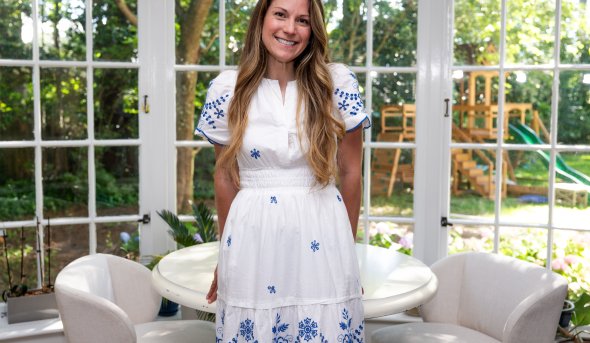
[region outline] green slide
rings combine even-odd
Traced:
[[[573,183],[588,185],[590,185],[590,177],[582,173],[575,169],[568,166],[561,156],[557,153],[556,158],[556,172],[561,178]],[[516,124],[509,124],[509,130],[511,134],[524,143],[533,145],[540,144],[545,144],[539,136],[529,126],[518,123]],[[549,153],[538,149],[537,152],[542,157],[545,164],[547,167],[549,165],[550,157]]]

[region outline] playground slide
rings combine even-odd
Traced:
[[[569,167],[563,158],[558,153],[556,156],[556,172],[560,177],[573,183],[590,185],[590,177],[573,168]],[[516,124],[509,124],[509,132],[525,143],[533,145],[540,144],[545,144],[539,136],[531,128],[523,124],[520,123]],[[546,166],[549,166],[550,157],[549,153],[541,150],[537,150],[537,154],[541,155]]]

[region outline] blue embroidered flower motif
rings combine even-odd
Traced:
[[[211,128],[216,129],[216,124],[215,119],[219,119],[225,116],[224,110],[220,106],[229,99],[230,95],[231,94],[227,93],[213,100],[214,101],[207,102],[203,105],[203,109],[201,115],[201,120],[208,124]]]
[[[311,242],[311,249],[314,253],[315,252],[319,250],[320,243],[315,240]]]
[[[270,284],[267,288],[270,294],[272,294],[276,293],[276,291],[275,286],[270,286]]]
[[[260,151],[259,151],[256,149],[252,149],[250,152],[252,158],[257,159],[261,157]]]
[[[341,199],[340,195],[337,195],[337,198],[339,202],[342,202],[342,197]]]
[[[279,203],[277,201],[277,197],[275,196],[271,196],[270,201],[271,204],[275,204]]]
[[[338,102],[339,108],[339,110],[347,110],[347,109],[350,104],[347,103],[345,98],[345,100],[341,101],[343,102]]]
[[[360,93],[356,92],[357,93],[350,93],[340,89],[341,88],[336,88],[334,94],[342,100],[338,102],[339,110],[344,111],[348,110],[348,108],[351,104],[346,101],[348,100],[352,101],[352,105],[350,110],[348,113],[353,116],[358,114],[364,107]],[[358,88],[358,85],[354,88]]]
[[[239,332],[240,330],[240,335],[243,336],[246,341],[249,341],[254,339],[254,323],[250,319],[246,319],[246,320],[240,323],[240,327]]]
[[[273,341],[272,343],[291,343],[292,341],[292,336],[290,335],[280,335],[285,333],[289,326],[289,324],[285,323],[281,323],[281,319],[279,314],[277,313],[276,317],[275,324],[272,329],[272,333],[274,334]]]
[[[232,243],[231,236],[232,235],[228,236],[227,241],[227,245],[228,247],[231,246],[231,241]]]
[[[364,321],[362,321],[358,328],[353,330],[352,327],[352,317],[350,317],[347,309],[345,308],[342,312],[342,317],[343,321],[339,323],[340,328],[345,332],[337,337],[339,342],[352,343],[356,342],[358,343],[362,343],[363,339]]]
[[[299,337],[303,338],[305,341],[309,341],[318,335],[318,327],[317,323],[310,318],[305,318],[303,321],[299,322]]]

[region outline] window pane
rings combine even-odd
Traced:
[[[115,1],[98,0],[93,2],[93,7],[92,11],[93,19],[93,41],[94,39],[93,60],[123,61],[137,61],[137,0]]]
[[[67,140],[84,139],[87,137],[86,90],[86,73],[84,69],[78,68],[58,68],[48,69],[41,69],[41,105],[42,127],[42,136],[44,140]]]
[[[86,50],[85,15],[85,1],[81,0],[56,1],[52,0],[39,0],[39,16],[41,21],[40,25],[39,46],[41,59],[58,60],[86,60]]]
[[[35,216],[35,193],[34,170],[34,148],[18,148],[16,149],[0,149],[0,221],[4,221],[29,220]]]
[[[214,200],[213,176],[215,164],[215,157],[213,148],[206,147],[204,148],[177,148],[178,160],[177,199],[177,210],[179,214],[192,214],[191,204],[197,204],[204,201],[207,205],[213,206]],[[192,161],[191,169],[194,169],[193,177],[187,182],[183,182],[181,176],[181,170],[186,169],[181,164],[181,156],[183,161]]]
[[[504,159],[507,169],[507,173],[505,174],[509,181],[506,186],[508,195],[502,202],[500,221],[520,223],[532,223],[547,224],[549,215],[547,198],[549,181],[548,180],[549,175],[548,170],[550,153],[547,151],[538,150],[536,151],[511,151],[507,152],[508,159]]]
[[[370,214],[377,216],[398,216],[409,217],[413,216],[413,192],[414,170],[414,149],[372,149],[371,170],[371,205]]]
[[[557,156],[555,194],[554,224],[561,227],[574,228],[585,230],[590,230],[590,209],[588,200],[590,188],[590,153],[577,153],[570,152],[566,153],[561,153]]]
[[[139,138],[138,101],[138,71],[134,69],[96,69],[94,72],[94,86],[95,136],[99,139],[118,139]]]
[[[560,73],[560,91],[558,131],[558,142],[564,144],[590,144],[590,71],[565,71]]]
[[[176,1],[175,16],[176,63],[181,64],[212,64],[217,65],[219,61],[219,22],[218,18],[219,14],[219,2],[224,0],[217,0],[215,1]],[[241,25],[226,19],[226,28],[227,36],[229,37],[232,25]]]
[[[501,0],[482,0],[478,1],[462,0],[456,0],[454,6],[455,10],[454,31],[454,65],[492,65],[499,64]]]
[[[6,236],[0,235],[0,241],[4,240],[7,248],[8,267],[5,263],[3,257],[2,272],[0,275],[0,289],[5,290],[9,290],[8,268],[10,268],[11,281],[12,285],[20,284],[24,284],[30,289],[37,289],[37,257],[35,252],[37,247],[37,237],[35,227],[27,227],[21,228],[5,229],[1,230]],[[24,251],[22,265],[23,272],[21,276],[21,250]]]
[[[506,63],[546,64],[552,61],[553,57],[553,52],[555,20],[555,0],[525,0],[520,2],[507,1],[507,19],[506,38],[507,42]]]
[[[465,252],[493,252],[493,246],[494,230],[492,226],[474,226],[455,224],[449,230],[448,255]]]
[[[590,60],[587,48],[590,46],[590,14],[587,1],[571,0],[563,0],[561,3],[561,63],[589,63]]]
[[[68,264],[78,258],[89,254],[89,229],[87,225],[71,225],[55,226],[51,225],[51,231],[50,235],[51,241],[51,262],[48,264],[47,251],[46,252],[45,268],[46,272],[50,269],[50,274],[45,274],[45,280],[48,280],[50,276],[52,285],[58,273]],[[48,242],[48,227],[45,225],[45,241]]]
[[[329,36],[329,45],[331,52],[332,60],[336,62],[344,63],[351,66],[360,66],[366,64],[366,26],[367,6],[364,0],[351,0],[347,1],[334,1],[324,2],[328,34]]]
[[[31,17],[32,12],[30,0],[22,0],[18,1],[12,0],[0,0],[0,32],[2,32],[2,38],[0,41],[0,59],[32,59],[32,54],[33,26],[33,21]],[[0,80],[4,78],[0,77]]]
[[[43,170],[44,212],[46,218],[55,217],[83,217],[88,216],[88,204],[87,148],[42,148]]]
[[[138,260],[139,256],[139,232],[137,223],[105,223],[103,224],[96,224],[97,240],[97,253],[102,253],[125,257],[132,260]]]
[[[417,37],[417,11],[418,1],[373,1],[373,13],[374,17],[373,22],[373,65],[384,66],[412,66],[416,64]]]
[[[217,73],[198,72],[190,71],[188,72],[177,72],[176,85],[177,89],[176,96],[176,128],[177,140],[193,140],[200,137],[194,135],[195,124],[199,119],[203,106],[206,101],[206,97],[209,83],[217,76]]]
[[[33,110],[32,69],[23,67],[0,67],[0,118],[0,140],[34,140],[33,129]]]
[[[138,147],[97,147],[95,151],[96,161],[96,200],[97,214],[100,216],[105,216],[129,214],[137,214],[139,211],[138,200],[139,202],[139,181],[138,158]]]
[[[553,253],[551,266],[552,270],[566,277],[568,281],[568,299],[576,299],[584,293],[590,293],[590,259],[587,258],[590,254],[590,233],[586,232],[555,230],[553,237]]]
[[[542,266],[546,266],[547,254],[547,230],[534,228],[500,227],[500,243],[499,252],[503,255],[510,256]]]
[[[412,255],[413,246],[413,233],[414,229],[412,224],[403,224],[391,222],[369,222],[369,244],[372,245],[394,250],[408,255]],[[361,240],[364,234],[364,228],[360,224],[357,234],[357,241]]]
[[[415,122],[416,108],[415,104],[416,82],[416,74],[396,73],[374,73],[373,78],[372,106],[374,110],[372,126],[373,140],[382,141],[408,141],[413,142],[415,139]],[[364,85],[364,76],[361,80],[362,73],[359,77],[359,86]]]
[[[256,5],[256,1],[252,0],[247,0],[243,1],[226,1],[226,65],[239,65],[240,54],[244,45],[246,32],[252,11]],[[212,64],[218,64],[216,62]]]

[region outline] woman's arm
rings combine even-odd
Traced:
[[[232,202],[236,195],[238,190],[226,171],[226,170],[216,168],[214,175],[214,180],[215,202],[217,211],[219,232],[218,233],[219,240],[221,240],[228,213]],[[206,298],[209,304],[217,300],[217,267],[214,274],[214,279]],[[214,145],[216,160],[217,160],[223,148],[223,146]]]
[[[340,189],[348,214],[352,229],[353,238],[356,240],[356,236],[360,209],[361,197],[361,181],[362,175],[361,171],[362,153],[362,135],[363,131],[360,127],[352,131],[346,133],[339,146],[338,151],[338,163],[340,183]]]

